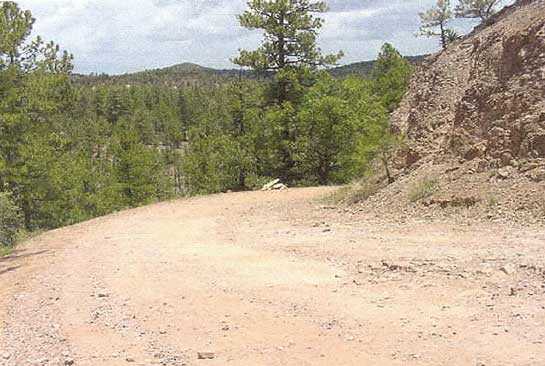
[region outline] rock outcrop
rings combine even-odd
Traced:
[[[508,166],[515,167],[541,165],[545,160],[545,0],[521,0],[506,8],[463,39],[451,45],[444,51],[428,58],[418,70],[412,80],[410,90],[393,116],[392,123],[394,129],[407,135],[408,148],[403,155],[401,167],[407,168],[431,158],[436,161],[442,158],[454,158],[462,162],[472,162],[482,171]]]
[[[401,218],[452,216],[472,221],[483,220],[515,221],[526,224],[533,222],[545,223],[545,0],[518,0],[478,27],[470,34],[452,44],[445,50],[426,59],[413,76],[410,87],[399,108],[392,116],[392,129],[406,136],[406,143],[395,156],[393,169],[395,178],[393,183],[384,185],[385,178],[379,173],[371,183],[371,187],[378,187],[376,193],[361,201],[362,210],[382,216]],[[358,189],[369,192],[366,185]]]

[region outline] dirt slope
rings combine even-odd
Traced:
[[[401,148],[394,162],[395,183],[388,186],[362,205],[365,209],[397,216],[431,215],[441,217],[470,217],[475,220],[516,221],[523,223],[545,221],[545,0],[518,0],[462,39],[452,44],[445,50],[426,59],[413,76],[409,89],[400,106],[392,115],[392,128],[406,137],[406,145]],[[416,191],[429,190],[419,198]]]
[[[467,365],[544,365],[545,361],[545,228],[539,227],[521,229],[504,225],[466,226],[422,222],[380,223],[362,214],[322,206],[317,200],[331,189],[297,190],[220,195],[160,204],[121,213],[41,235],[11,257],[0,260],[0,365],[12,366],[33,365]],[[214,359],[199,360],[198,352],[213,352]]]
[[[506,166],[512,166],[525,171],[531,170],[545,158],[545,0],[518,0],[514,5],[505,9],[487,23],[479,27],[462,40],[451,45],[445,50],[427,59],[419,69],[411,82],[410,90],[393,117],[392,122],[396,129],[405,133],[409,141],[409,151],[404,162],[408,167],[431,155],[437,160],[444,154],[465,161],[474,161],[481,171]]]

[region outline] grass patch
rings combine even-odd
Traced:
[[[408,195],[409,200],[414,203],[418,202],[431,196],[438,190],[438,184],[437,180],[429,178],[424,178],[420,180],[410,188]]]
[[[4,246],[0,246],[0,258],[10,255],[13,252],[14,248],[12,247]]]
[[[348,186],[343,187],[339,189],[326,198],[327,203],[336,204],[342,204],[351,205],[356,204],[362,202],[366,200],[378,192],[382,188],[381,184],[369,180],[365,180],[365,181],[354,183]]]
[[[492,195],[490,195],[487,200],[487,203],[488,207],[494,207],[498,206],[499,202],[497,197]]]
[[[7,256],[13,253],[17,246],[40,235],[44,233],[44,230],[29,231],[21,229],[15,234],[15,238],[13,244],[14,245],[4,245],[0,244],[0,258]]]

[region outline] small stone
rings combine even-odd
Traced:
[[[130,363],[134,363],[135,361],[135,359],[131,357],[127,357],[126,360],[126,362]]]
[[[3,359],[7,359],[6,360],[11,358],[11,354],[7,352],[5,353],[3,353],[2,356]]]
[[[281,183],[277,184],[275,184],[272,188],[272,190],[286,190],[288,187],[285,185]]]
[[[109,297],[109,294],[105,293],[99,293],[97,294],[98,298],[104,298]]]
[[[266,184],[262,187],[262,191],[267,191],[272,190],[275,185],[280,184],[280,179],[274,179],[274,180]]]
[[[506,167],[504,168],[500,168],[498,171],[498,177],[502,179],[506,179],[510,177],[511,173],[511,169],[510,169]]]
[[[209,352],[198,352],[197,357],[198,355],[198,359],[202,360],[207,359],[214,359],[216,357],[215,353]]]
[[[69,366],[74,365],[75,362],[74,359],[70,358],[66,358],[64,362],[64,364],[65,366]]]
[[[515,267],[511,264],[506,264],[506,265],[500,268],[500,271],[506,274],[506,275],[510,275],[514,273],[515,271]]]

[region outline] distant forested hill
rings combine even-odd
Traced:
[[[88,85],[125,85],[157,85],[183,87],[201,85],[207,85],[221,82],[228,78],[237,76],[239,72],[236,70],[217,70],[190,63],[184,63],[168,67],[118,75],[96,74],[87,75],[73,74],[73,80],[81,84]]]
[[[254,72],[234,69],[216,69],[205,67],[191,63],[183,63],[168,67],[118,75],[96,74],[87,75],[77,74],[72,75],[73,80],[80,84],[87,85],[161,85],[175,87],[182,87],[219,84],[224,82],[241,76],[247,79],[254,79],[259,78]],[[328,71],[336,78],[342,78],[351,75],[357,75],[365,77],[369,75],[376,61],[363,61],[333,68]],[[415,65],[422,61],[427,55],[420,56],[409,56],[405,58]]]
[[[330,73],[335,77],[340,78],[345,77],[349,75],[358,75],[366,77],[370,74],[375,64],[375,61],[364,61],[337,67],[330,70]],[[412,64],[416,65],[423,61],[424,58],[429,55],[420,55],[418,56],[406,56],[405,58]]]

